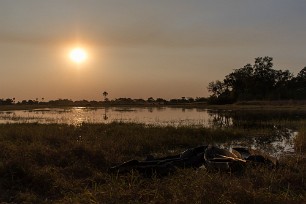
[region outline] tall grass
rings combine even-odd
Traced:
[[[165,127],[147,126],[140,124],[113,123],[109,124],[83,124],[79,126],[73,126],[61,124],[0,124],[0,202],[26,202],[35,203],[39,202],[72,203],[142,203],[146,202],[159,203],[237,203],[276,203],[299,202],[305,201],[306,191],[306,184],[304,180],[306,176],[306,161],[302,159],[284,158],[279,169],[270,169],[266,167],[249,168],[241,175],[217,172],[210,172],[204,169],[182,169],[167,177],[147,179],[142,177],[135,171],[127,175],[115,175],[107,173],[107,168],[114,165],[130,159],[144,159],[147,154],[162,155],[176,154],[187,148],[210,143],[225,142],[258,134],[255,130],[240,128],[217,129],[186,127]],[[298,139],[304,136],[305,143],[305,128],[301,125]],[[262,128],[262,134],[270,134]],[[302,148],[306,147],[303,142]]]
[[[305,153],[306,151],[306,126],[302,126],[299,130],[299,132],[296,138],[295,139],[295,143],[296,151],[299,153]]]

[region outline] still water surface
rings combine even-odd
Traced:
[[[258,149],[264,149],[272,154],[276,155],[294,152],[294,146],[293,141],[297,133],[295,130],[277,126],[277,121],[284,120],[295,120],[306,119],[306,114],[302,112],[290,111],[259,111],[237,110],[218,110],[212,109],[190,108],[154,107],[122,107],[94,108],[75,107],[71,108],[51,108],[27,110],[0,111],[0,123],[61,123],[79,126],[83,123],[108,123],[116,121],[119,122],[130,122],[143,123],[148,125],[169,126],[195,126],[217,128],[240,127],[238,128],[251,129],[270,128],[272,132],[272,137],[255,137],[247,141],[248,146]],[[233,141],[233,145],[240,145],[245,146],[244,141]]]
[[[193,109],[171,108],[164,107],[160,108],[153,107],[147,108],[112,107],[108,108],[93,108],[76,107],[72,108],[68,108],[64,109],[60,108],[52,108],[28,110],[0,111],[0,123],[36,122],[41,123],[61,123],[79,125],[84,122],[89,123],[108,123],[116,121],[119,122],[131,122],[144,123],[150,125],[165,125],[178,126],[187,125],[210,126],[213,117],[212,116],[207,109]]]

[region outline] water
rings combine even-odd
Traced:
[[[257,149],[261,149],[275,156],[282,154],[289,154],[294,153],[294,142],[297,132],[286,127],[277,126],[277,122],[281,120],[295,121],[297,120],[306,119],[306,113],[299,111],[272,111],[234,110],[222,110],[195,108],[150,107],[122,107],[94,108],[75,107],[71,108],[50,108],[26,110],[0,111],[0,123],[61,123],[79,126],[83,123],[108,123],[116,121],[119,122],[130,122],[143,123],[148,125],[169,126],[193,126],[200,127],[223,128],[235,127],[247,129],[258,129],[265,128],[271,130],[271,136],[267,137],[266,135],[246,139],[247,140],[231,141],[230,146],[248,146]]]
[[[75,125],[79,125],[84,122],[89,123],[108,123],[116,121],[125,122],[129,122],[144,123],[148,125],[159,125],[164,126],[168,125],[175,126],[189,125],[204,126],[210,126],[212,118],[211,117],[206,109],[193,109],[171,108],[164,107],[160,108],[155,107],[143,108],[118,107],[102,108],[94,108],[74,107],[72,108],[51,108],[28,110],[0,111],[0,123],[15,123],[26,122],[30,123],[34,122],[41,123],[62,123]]]
[[[259,137],[255,137],[251,138],[248,140],[233,140],[226,144],[223,144],[224,147],[227,146],[231,148],[234,147],[249,147],[252,149],[258,149],[270,154],[270,155],[280,159],[281,156],[288,155],[294,155],[295,153],[295,149],[294,140],[298,133],[299,132],[286,128],[279,128],[275,127],[275,131],[273,136],[269,138],[265,137],[263,138]]]
[[[295,120],[306,119],[306,112],[296,111],[270,111],[236,110],[223,110],[196,108],[183,108],[161,107],[120,107],[98,108],[73,107],[71,108],[49,108],[25,110],[0,111],[0,123],[62,123],[66,124],[79,125],[84,122],[89,123],[109,123],[114,121],[143,123],[149,125],[156,125],[165,126],[169,125],[174,126],[181,126],[185,125],[221,128],[234,126],[248,128],[253,128],[257,125],[262,126],[264,122],[275,120]]]

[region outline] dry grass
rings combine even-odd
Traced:
[[[84,124],[78,127],[66,125],[18,124],[0,124],[0,202],[57,203],[193,203],[298,203],[305,201],[306,191],[306,160],[301,157],[285,158],[281,161],[281,166],[277,169],[271,169],[267,167],[247,168],[241,176],[228,173],[210,172],[204,169],[182,169],[167,177],[150,179],[141,177],[136,171],[126,175],[113,175],[107,173],[107,168],[115,164],[131,159],[143,159],[146,154],[155,154],[164,155],[175,154],[186,148],[216,142],[224,142],[244,136],[246,132],[242,129],[217,129],[186,127],[149,127],[139,124],[110,123],[112,124]],[[304,150],[305,146],[305,133],[304,124],[300,126],[302,130],[300,134],[303,142],[300,148]],[[174,150],[170,154],[169,150]],[[304,151],[300,152],[304,155]]]
[[[305,153],[306,151],[306,127],[304,126],[302,127],[301,127],[297,136],[295,140],[295,144],[296,152],[300,153],[301,154]]]

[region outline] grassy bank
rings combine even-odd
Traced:
[[[258,130],[251,131],[241,128],[217,129],[186,127],[150,127],[139,124],[112,123],[108,124],[84,124],[77,126],[50,124],[0,124],[0,201],[7,202],[39,202],[90,203],[141,203],[145,202],[162,203],[194,203],[198,202],[209,203],[277,203],[300,202],[305,201],[306,192],[305,127],[305,122],[299,122],[295,127],[301,131],[296,141],[296,147],[300,149],[301,156],[282,159],[280,168],[272,170],[266,167],[247,168],[243,175],[235,175],[217,172],[209,172],[203,169],[183,169],[165,178],[143,178],[134,172],[128,175],[112,175],[106,172],[108,167],[131,159],[144,159],[147,154],[152,154],[158,156],[175,154],[187,148],[212,143],[221,143],[248,136],[256,136]]]

